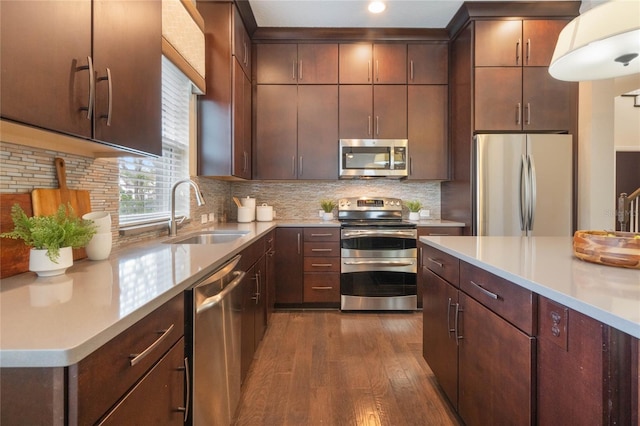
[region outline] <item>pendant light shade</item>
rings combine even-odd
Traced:
[[[570,22],[560,33],[548,72],[556,79],[567,81],[587,81],[619,77],[640,72],[640,0],[612,0],[587,11]]]

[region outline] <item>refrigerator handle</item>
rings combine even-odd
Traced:
[[[533,157],[527,154],[528,160],[528,173],[530,193],[529,202],[529,207],[528,230],[532,232],[534,223],[536,207],[537,198],[536,187],[536,172]]]
[[[528,169],[526,166],[526,160],[525,155],[522,155],[520,167],[520,189],[519,193],[520,203],[519,207],[520,219],[520,227],[522,231],[526,231],[528,229],[527,225],[528,205]]]

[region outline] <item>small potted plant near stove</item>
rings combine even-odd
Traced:
[[[405,206],[409,209],[409,220],[415,221],[419,220],[420,216],[420,211],[422,207],[422,206],[421,202],[417,200],[412,200],[414,201],[409,201],[405,202]]]
[[[75,215],[71,206],[60,205],[58,211],[53,215],[28,217],[19,205],[15,204],[12,208],[11,215],[15,230],[11,232],[0,234],[0,237],[23,240],[26,245],[31,247],[29,263],[29,270],[35,272],[40,276],[51,276],[64,274],[66,269],[73,265],[72,248],[81,248],[87,245],[96,231],[93,221],[80,219]]]
[[[333,218],[333,210],[336,206],[336,202],[333,200],[326,199],[320,201],[320,204],[323,211],[323,220],[332,220]]]

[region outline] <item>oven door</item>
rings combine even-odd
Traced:
[[[343,261],[343,270],[341,274],[341,310],[417,310],[416,259],[405,260],[396,260],[392,262],[412,264],[411,266],[400,266],[394,272],[393,267],[385,266],[369,269],[362,265],[344,265],[350,261]],[[372,265],[380,260],[358,259],[358,261],[370,261]]]
[[[351,228],[343,228],[341,231],[341,254],[342,258],[353,257],[397,257],[416,258],[417,252],[417,229],[395,228],[383,228],[369,228],[365,229]]]

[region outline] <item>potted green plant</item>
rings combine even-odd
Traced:
[[[71,206],[61,205],[55,214],[48,216],[38,216],[28,217],[19,205],[15,203],[12,207],[11,215],[15,229],[11,232],[0,234],[1,237],[22,240],[26,245],[31,247],[29,263],[29,270],[35,272],[40,276],[50,276],[63,274],[73,263],[72,248],[80,248],[86,246],[96,232],[93,221],[80,219],[75,215]]]
[[[337,205],[335,201],[333,200],[328,199],[320,200],[320,204],[323,211],[323,219],[326,220],[332,220],[333,218],[333,210],[336,206]]]
[[[419,220],[419,213],[422,208],[422,205],[420,201],[416,200],[411,200],[413,201],[409,201],[405,202],[405,206],[409,209],[409,220]]]

